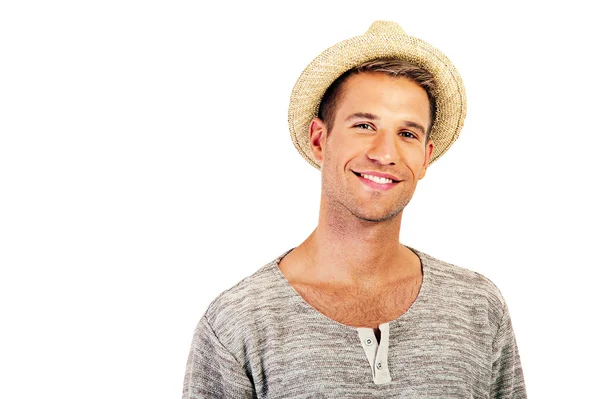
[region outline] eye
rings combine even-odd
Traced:
[[[355,127],[357,127],[361,129],[372,130],[374,130],[372,126],[366,123],[360,123],[355,125]]]
[[[408,131],[401,131],[399,134],[404,137],[411,138],[417,138],[412,132]]]

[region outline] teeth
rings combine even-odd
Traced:
[[[391,179],[380,177],[363,174],[361,174],[362,177],[376,182],[379,183],[392,183],[393,181]]]

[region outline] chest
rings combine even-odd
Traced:
[[[343,324],[358,327],[376,328],[381,324],[396,319],[406,312],[417,298],[423,278],[419,276],[393,285],[369,289],[351,288],[315,287],[299,284],[291,284],[308,304],[329,318]]]

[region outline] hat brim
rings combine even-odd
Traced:
[[[456,68],[444,54],[429,44],[419,39],[397,31],[373,34],[367,33],[341,42],[324,51],[309,64],[298,79],[292,91],[288,114],[289,127],[292,140],[299,153],[315,168],[320,169],[319,163],[313,158],[309,141],[309,125],[312,119],[317,117],[320,102],[327,88],[343,73],[367,61],[380,58],[399,58],[415,64],[427,70],[433,75],[436,85],[434,94],[436,105],[436,117],[431,130],[430,136],[435,145],[430,164],[440,158],[458,138],[466,115],[466,95],[462,80]]]

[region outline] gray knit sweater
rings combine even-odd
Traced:
[[[292,287],[278,268],[278,263],[292,248],[218,296],[210,305],[195,330],[184,381],[183,398],[464,398],[527,398],[518,351],[507,306],[497,287],[481,274],[441,261],[412,248],[422,261],[423,281],[417,298],[408,311],[396,319],[380,325],[381,336],[378,342],[372,329],[347,326],[328,318],[309,305]]]

